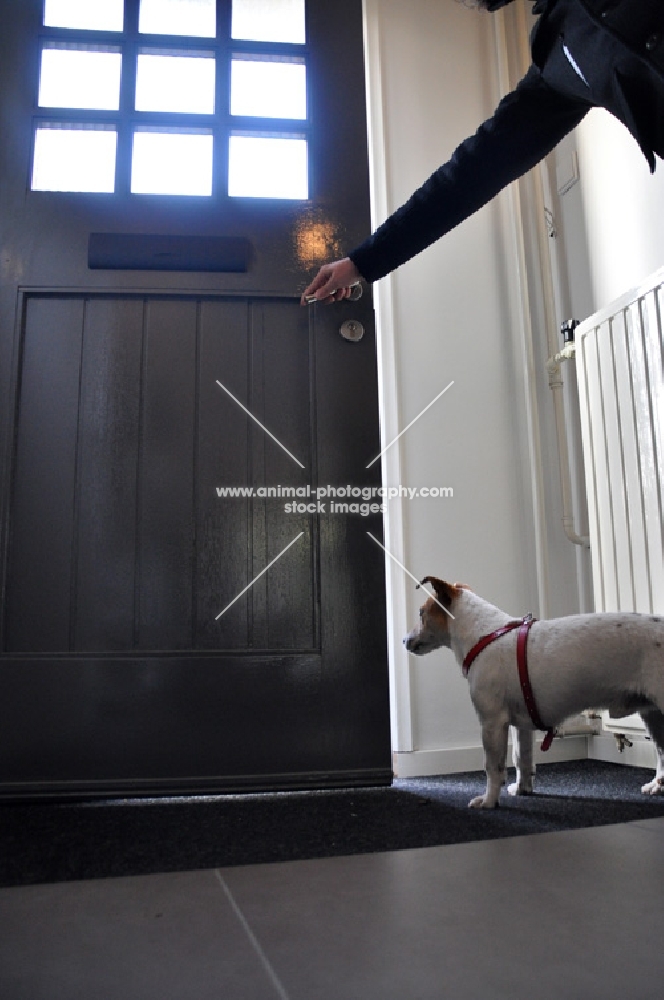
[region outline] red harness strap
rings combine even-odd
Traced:
[[[535,728],[547,732],[541,746],[542,751],[546,751],[550,748],[554,735],[554,730],[543,723],[538,711],[529,678],[527,664],[527,646],[528,634],[535,620],[530,614],[519,620],[512,621],[491,633],[484,636],[473,646],[464,659],[462,667],[463,673],[467,678],[470,667],[475,659],[484,648],[503,635],[518,628],[517,643],[517,664],[520,682],[525,703],[532,722]]]

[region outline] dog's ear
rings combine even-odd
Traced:
[[[421,584],[430,583],[434,590],[438,601],[445,606],[450,605],[457,593],[457,586],[444,581],[432,576],[427,576],[421,580]]]

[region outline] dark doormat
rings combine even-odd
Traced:
[[[378,788],[185,798],[104,800],[81,802],[0,804],[0,885],[7,886],[179,871],[405,849],[573,829],[664,816],[664,798],[641,795],[640,786],[653,777],[653,771],[586,760],[539,766],[535,796],[512,798],[503,793],[499,810],[468,810],[467,801],[484,789],[484,774],[479,772],[395,781],[391,788]]]

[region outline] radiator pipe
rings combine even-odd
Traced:
[[[573,339],[573,331],[578,322],[570,321],[561,327],[566,342],[564,349],[548,359],[546,365],[549,386],[553,394],[554,409],[557,437],[563,512],[562,519],[563,528],[568,539],[575,544],[590,548],[590,537],[580,535],[576,532],[573,511],[569,455],[563,396],[562,362],[575,360],[575,344]],[[571,329],[571,338],[568,334]]]

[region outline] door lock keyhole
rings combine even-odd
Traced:
[[[364,328],[362,323],[356,320],[347,320],[340,326],[340,333],[343,338],[352,342],[358,342],[364,335]]]

